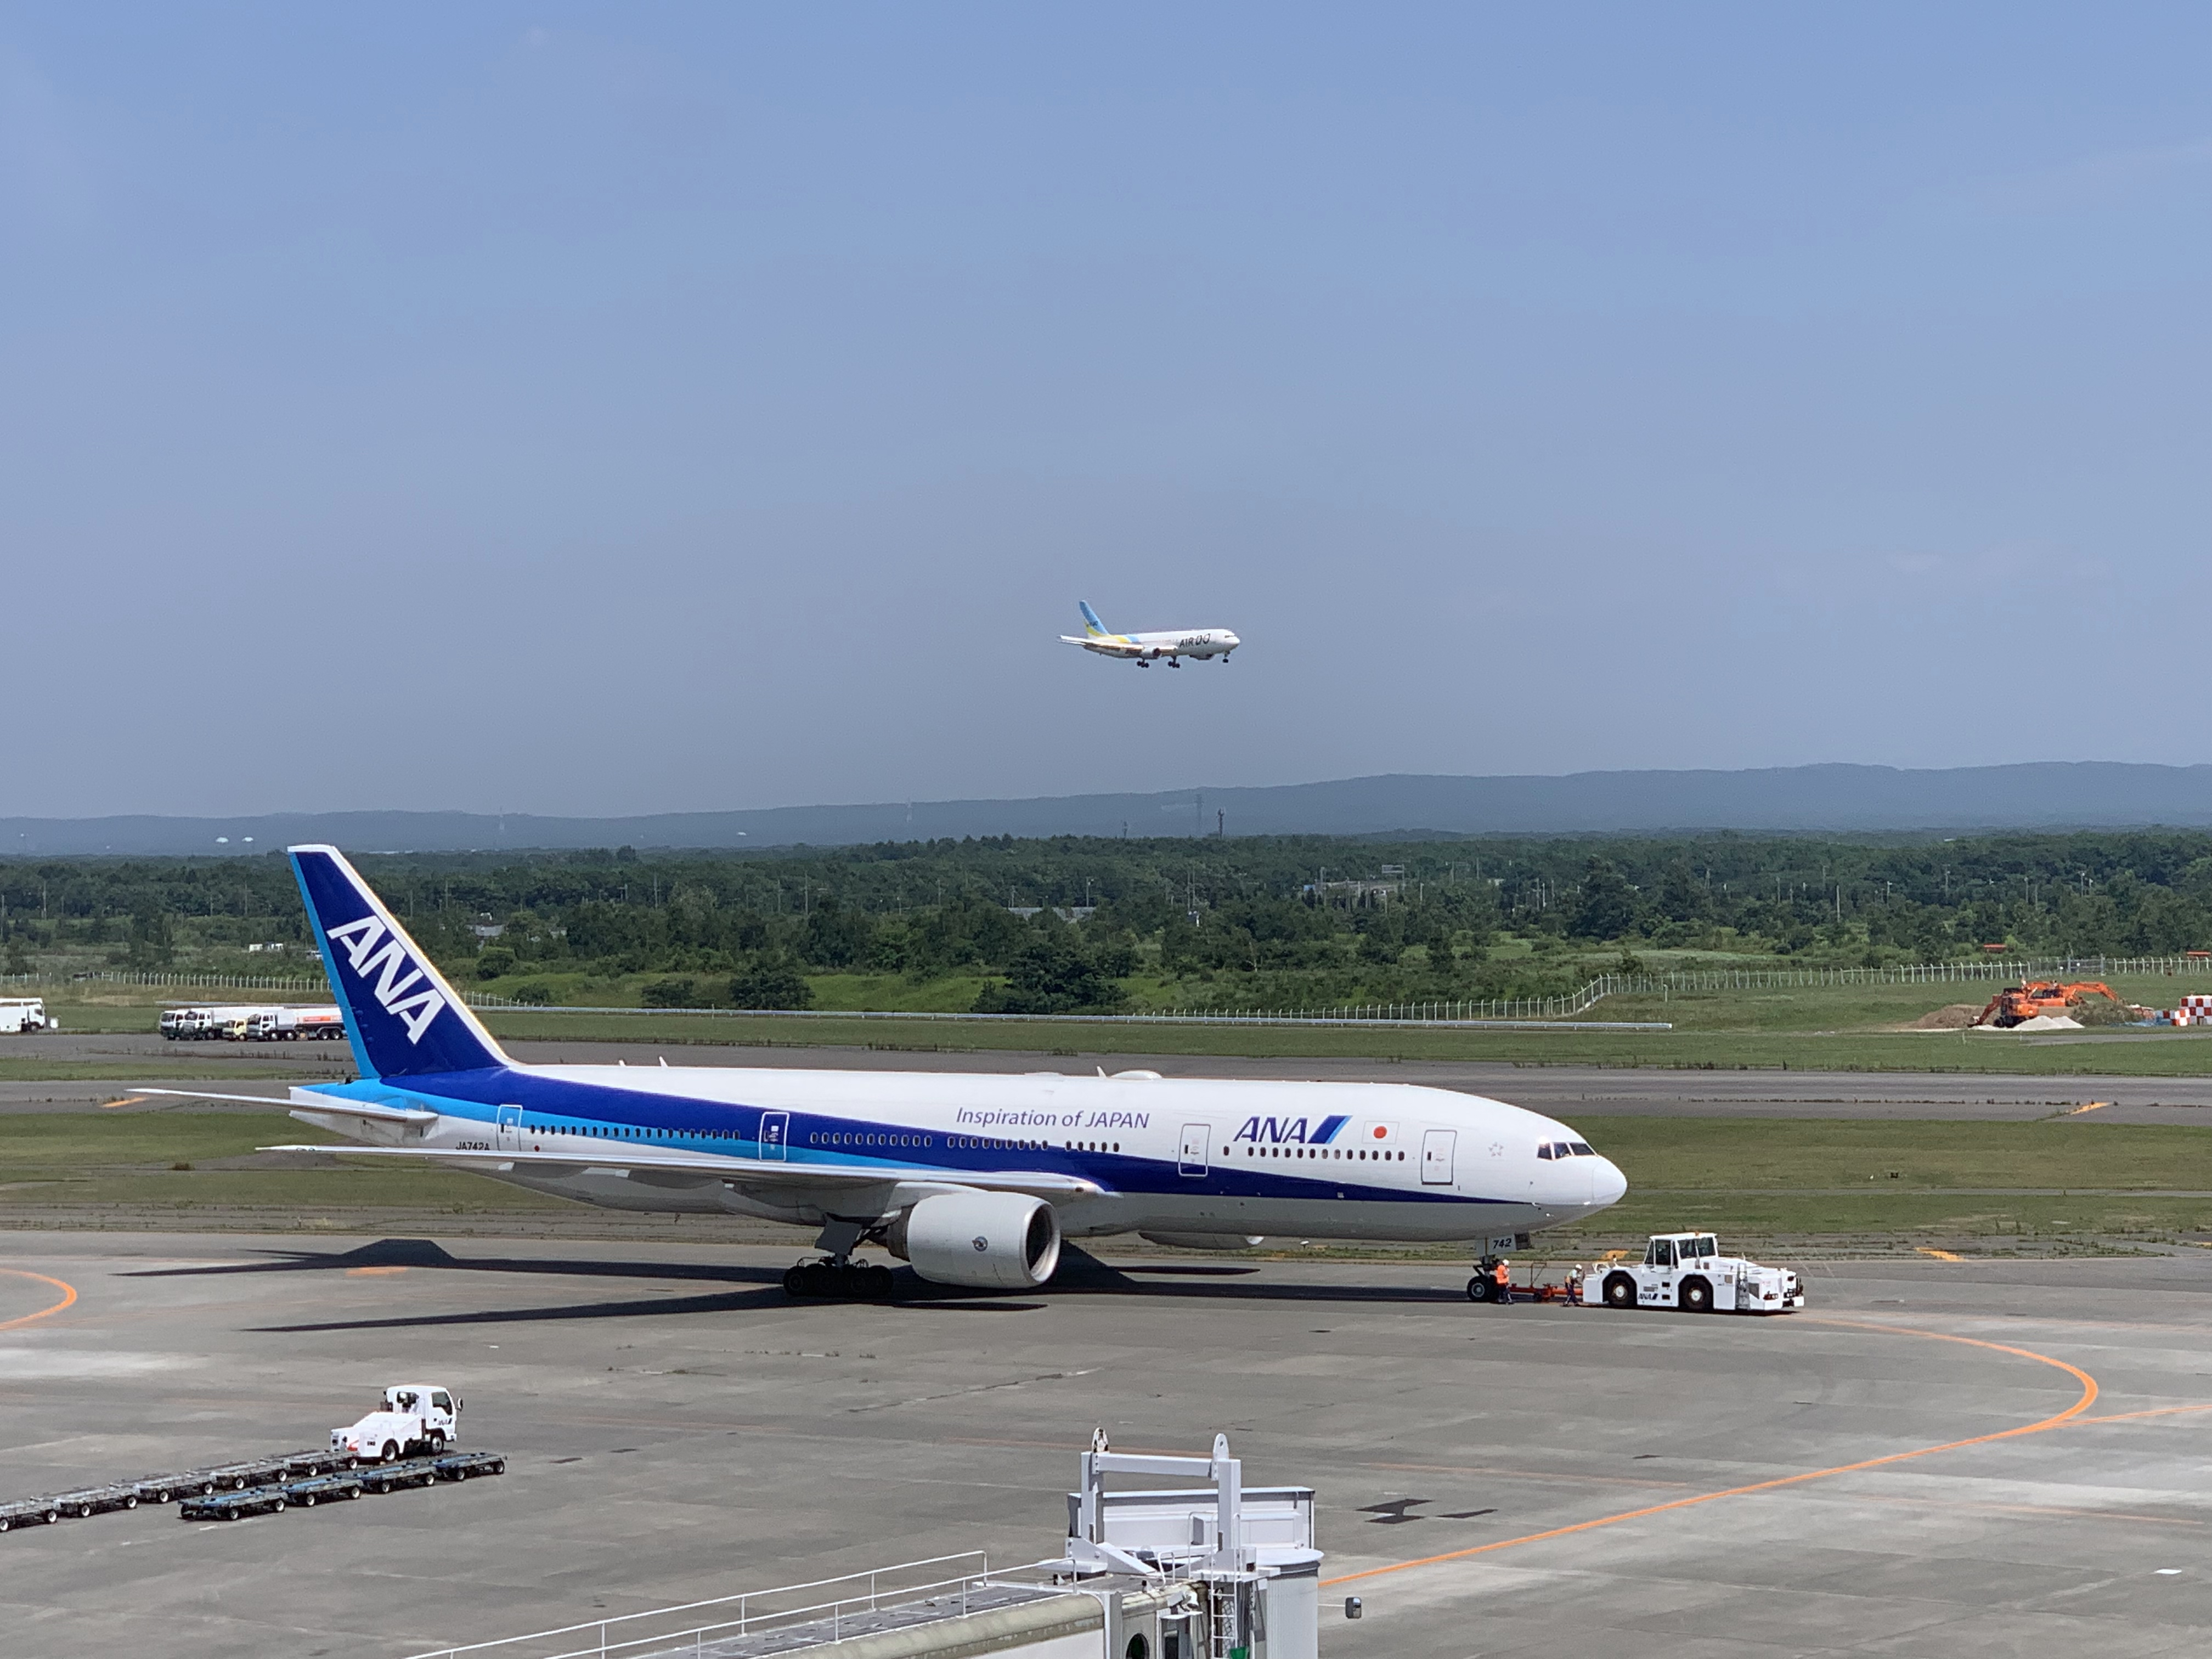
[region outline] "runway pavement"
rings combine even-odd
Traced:
[[[0,1496],[320,1441],[393,1380],[444,1382],[464,1395],[465,1441],[511,1455],[505,1478],[222,1525],[144,1510],[0,1536],[0,1653],[49,1656],[279,1654],[367,1659],[977,1547],[1001,1565],[1056,1553],[1078,1450],[1103,1424],[1120,1449],[1197,1450],[1225,1429],[1251,1482],[1316,1486],[1328,1586],[1321,1651],[1327,1656],[1909,1656],[2197,1654],[2210,1642],[2212,1252],[2121,1260],[1837,1264],[1809,1269],[1813,1308],[1781,1320],[1468,1304],[1445,1268],[1365,1264],[1110,1262],[1028,1297],[963,1297],[913,1284],[892,1306],[787,1305],[774,1282],[788,1253],[666,1245],[44,1233],[0,1237]],[[1350,1624],[1334,1610],[1356,1592],[1367,1616]]]
[[[2100,1100],[2102,1121],[2197,1124],[2212,1121],[2212,1078],[2031,1077],[2006,1074],[1670,1070],[1378,1060],[1126,1054],[1079,1059],[1029,1052],[925,1053],[832,1048],[667,1047],[642,1043],[517,1042],[507,1046],[517,1059],[538,1062],[697,1065],[1006,1073],[1147,1069],[1183,1077],[1304,1078],[1417,1084],[1487,1095],[1572,1121],[1613,1115],[2025,1121]],[[60,1035],[12,1040],[4,1051],[94,1072],[104,1063],[138,1072],[164,1059],[177,1061],[180,1078],[209,1066],[246,1073],[207,1086],[283,1098],[285,1080],[350,1076],[349,1052],[339,1044],[172,1044],[150,1036]],[[70,1082],[0,1081],[0,1110],[93,1110],[147,1083],[91,1078]]]

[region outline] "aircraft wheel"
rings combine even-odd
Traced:
[[[825,1262],[802,1262],[787,1270],[784,1282],[787,1294],[797,1299],[831,1299],[841,1295],[840,1274]]]
[[[1466,1288],[1466,1297],[1472,1303],[1486,1303],[1492,1299],[1492,1285],[1489,1279],[1479,1273],[1468,1279]]]
[[[1608,1276],[1604,1284],[1603,1297],[1607,1306],[1617,1309],[1631,1309],[1637,1304],[1636,1284],[1629,1274],[1617,1273]]]

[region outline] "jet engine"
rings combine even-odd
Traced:
[[[884,1241],[893,1254],[908,1261],[919,1276],[931,1282],[983,1289],[1035,1289],[1050,1279],[1058,1265],[1062,1240],[1055,1215],[1048,1202],[1024,1194],[975,1192],[942,1193],[923,1198],[899,1215],[888,1230]]]

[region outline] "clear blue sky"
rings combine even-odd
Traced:
[[[2212,761],[2203,667],[2212,603],[2212,7],[2192,5],[545,5],[209,6],[0,6],[0,570],[6,577],[0,814],[434,807],[586,813],[1287,781],[1390,770],[1470,773],[1859,761],[1929,766],[2037,757]],[[1224,623],[1249,641],[1233,662],[1139,672],[1058,645],[1085,597],[1118,629]]]

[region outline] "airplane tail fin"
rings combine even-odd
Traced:
[[[1109,633],[1095,611],[1086,601],[1079,601],[1079,608],[1085,620],[1087,634],[1095,636],[1107,636]]]
[[[364,1077],[398,1078],[503,1066],[511,1063],[491,1036],[338,850],[330,846],[304,845],[288,848],[313,933],[341,1010],[356,1061]]]

